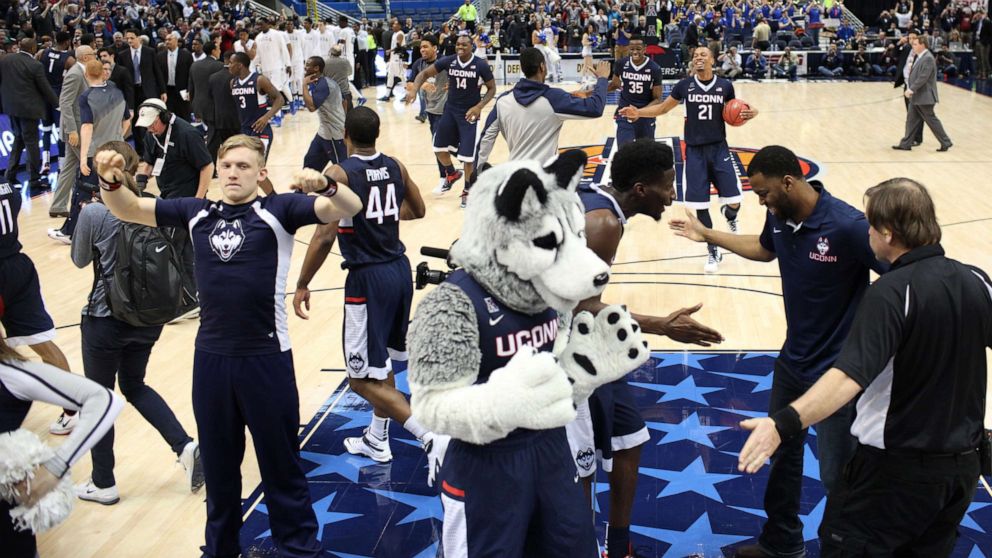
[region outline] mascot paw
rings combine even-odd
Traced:
[[[637,324],[623,306],[614,305],[603,308],[595,317],[588,312],[581,312],[573,318],[571,333],[568,343],[560,356],[561,364],[572,381],[577,400],[581,400],[599,386],[619,379],[648,360],[650,352]]]
[[[572,389],[568,378],[562,370],[553,354],[546,352],[537,353],[530,347],[525,346],[520,349],[505,366],[492,372],[488,384],[493,390],[493,412],[496,419],[502,426],[515,428],[519,427],[537,430],[560,427],[572,421],[577,416],[572,399]]]

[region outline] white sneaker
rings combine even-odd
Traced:
[[[710,250],[707,262],[704,266],[704,273],[709,274],[716,274],[719,270],[719,265],[722,260],[722,256],[720,253],[718,248]]]
[[[74,491],[77,497],[82,500],[98,503],[104,505],[113,505],[120,501],[118,489],[114,486],[102,489],[96,487],[91,478],[85,482],[74,486]]]
[[[186,320],[190,320],[199,318],[200,314],[200,308],[198,305],[197,307],[175,318],[167,323],[167,325],[174,325],[182,322]]]
[[[428,463],[428,486],[433,487],[440,472],[444,457],[451,437],[446,435],[427,433],[421,441],[423,449],[427,453]]]
[[[393,457],[389,445],[388,438],[384,440],[375,440],[368,432],[367,427],[362,436],[347,438],[344,441],[344,446],[347,451],[352,454],[365,456],[377,462],[382,463],[390,462]]]
[[[184,469],[186,475],[187,483],[192,493],[197,493],[204,484],[204,475],[198,443],[195,441],[191,441],[185,447],[180,455],[178,460]]]
[[[78,421],[78,413],[71,415],[67,415],[64,411],[56,421],[51,424],[49,428],[49,433],[56,435],[67,435],[72,432]]]
[[[46,230],[49,238],[66,245],[71,245],[71,236],[66,235],[58,228],[53,228]]]
[[[434,196],[441,196],[449,191],[450,191],[452,185],[446,178],[442,178],[437,186],[431,191]]]

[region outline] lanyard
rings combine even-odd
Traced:
[[[169,125],[165,139],[164,145],[158,141],[158,137],[153,134],[152,135],[156,143],[163,151],[161,158],[164,159],[166,156],[169,147],[169,143],[171,136],[173,125],[177,115],[173,114],[170,120]]]

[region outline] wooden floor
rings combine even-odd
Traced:
[[[757,120],[729,132],[729,145],[756,148],[779,143],[824,166],[823,180],[833,194],[861,208],[862,191],[884,179],[904,175],[926,183],[935,198],[948,255],[992,272],[992,156],[989,152],[992,99],[942,84],[937,112],[955,144],[949,153],[934,153],[938,143],[927,130],[924,145],[910,153],[891,150],[903,133],[905,110],[898,91],[885,83],[738,83],[737,95],[762,111]],[[746,262],[735,256],[725,257],[720,276],[703,276],[704,247],[671,235],[667,225],[640,216],[629,223],[604,300],[626,303],[634,312],[662,314],[703,301],[699,319],[723,332],[727,349],[778,350],[786,334],[777,265]],[[39,538],[42,557],[197,557],[206,513],[202,495],[190,496],[174,454],[132,407],[126,407],[117,422],[116,475],[122,501],[111,508],[80,501],[68,522]],[[384,122],[379,149],[404,161],[427,198],[427,218],[402,224],[402,238],[415,265],[421,245],[447,246],[458,237],[462,221],[456,191],[438,199],[428,193],[438,182],[427,125],[416,122],[414,108],[370,101]],[[344,366],[340,348],[344,274],[332,256],[311,285],[311,289],[335,289],[313,293],[310,321],[289,315],[304,423],[312,416],[343,377],[341,373],[320,371]],[[50,199],[46,195],[25,206],[21,216],[21,241],[39,269],[46,302],[60,331],[57,340],[76,372],[81,372],[79,314],[92,280],[91,269],[77,270],[70,262],[68,248],[46,238],[45,229],[57,224],[47,216]],[[167,327],[152,354],[147,380],[170,404],[184,426],[195,436],[190,398],[193,343],[198,321]],[[301,113],[278,128],[268,170],[278,190],[300,163],[316,128],[316,116]],[[609,114],[595,121],[571,121],[564,124],[561,146],[600,144],[615,131]],[[753,195],[746,194],[741,217],[743,233],[758,233],[765,216]],[[41,434],[59,413],[53,408],[36,404],[25,426]],[[658,136],[682,135],[681,112],[658,120]],[[247,495],[260,479],[250,450],[243,468],[243,493]],[[288,283],[294,286],[306,248],[298,243]],[[75,482],[88,478],[89,456],[72,468]],[[663,338],[653,338],[651,348],[687,348]],[[506,147],[501,142],[490,161],[505,161]],[[312,227],[298,233],[299,241],[308,242]],[[379,95],[365,90],[370,100]]]

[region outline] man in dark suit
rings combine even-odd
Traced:
[[[929,37],[910,35],[910,44],[916,57],[907,80],[905,96],[909,99],[910,105],[906,123],[906,131],[902,141],[892,149],[903,150],[910,150],[912,139],[925,123],[940,142],[939,152],[945,152],[953,146],[933,108],[938,101],[936,77],[937,71],[935,58],[928,48]]]
[[[109,81],[113,83],[123,94],[127,108],[133,112],[136,108],[134,102],[134,85],[132,75],[124,67],[117,63],[112,49],[106,47],[99,49],[98,54],[101,62],[110,64],[111,70]]]
[[[165,40],[166,49],[157,53],[156,62],[166,79],[167,105],[169,111],[186,120],[190,119],[189,90],[189,81],[190,69],[193,63],[192,55],[187,49],[179,47],[179,32],[171,32]]]
[[[208,128],[208,135],[207,146],[216,164],[217,154],[220,145],[228,138],[239,133],[241,127],[239,110],[232,93],[231,82],[233,78],[228,69],[233,51],[226,51],[224,55],[224,64],[220,70],[212,74],[208,80],[209,95],[213,102],[213,110],[214,126]]]
[[[210,97],[208,80],[213,73],[224,68],[224,64],[217,59],[218,47],[214,41],[208,41],[203,47],[204,58],[193,63],[189,72],[189,94],[193,113],[209,127],[213,127],[214,113],[213,101]]]
[[[9,119],[14,138],[14,142],[9,156],[6,174],[6,181],[13,184],[17,182],[16,177],[22,151],[26,148],[28,153],[29,187],[37,187],[41,185],[40,175],[41,161],[39,146],[39,122],[49,111],[48,106],[58,106],[58,100],[46,78],[42,64],[33,57],[38,47],[34,39],[25,38],[20,41],[20,52],[3,57],[0,61],[0,106]]]
[[[133,79],[134,89],[134,105],[136,109],[147,99],[156,99],[167,100],[165,78],[160,68],[155,62],[155,51],[151,48],[143,45],[140,39],[138,29],[128,29],[125,33],[125,39],[129,48],[118,53],[116,57],[117,64],[129,72]],[[136,150],[140,156],[143,152],[145,128],[134,127],[134,121],[137,117],[138,111],[133,110],[132,126]]]
[[[989,78],[990,70],[990,47],[992,47],[992,25],[986,12],[980,9],[976,16],[973,25],[975,40],[974,49],[977,67],[977,78],[981,80]]]
[[[914,31],[899,39],[897,46],[898,52],[898,62],[894,87],[899,88],[901,85],[905,94],[909,74],[916,57],[910,44],[910,40],[918,34]],[[922,142],[923,130],[921,126],[913,139],[912,146],[919,146]],[[910,110],[910,99],[904,95],[904,103],[908,114]]]

